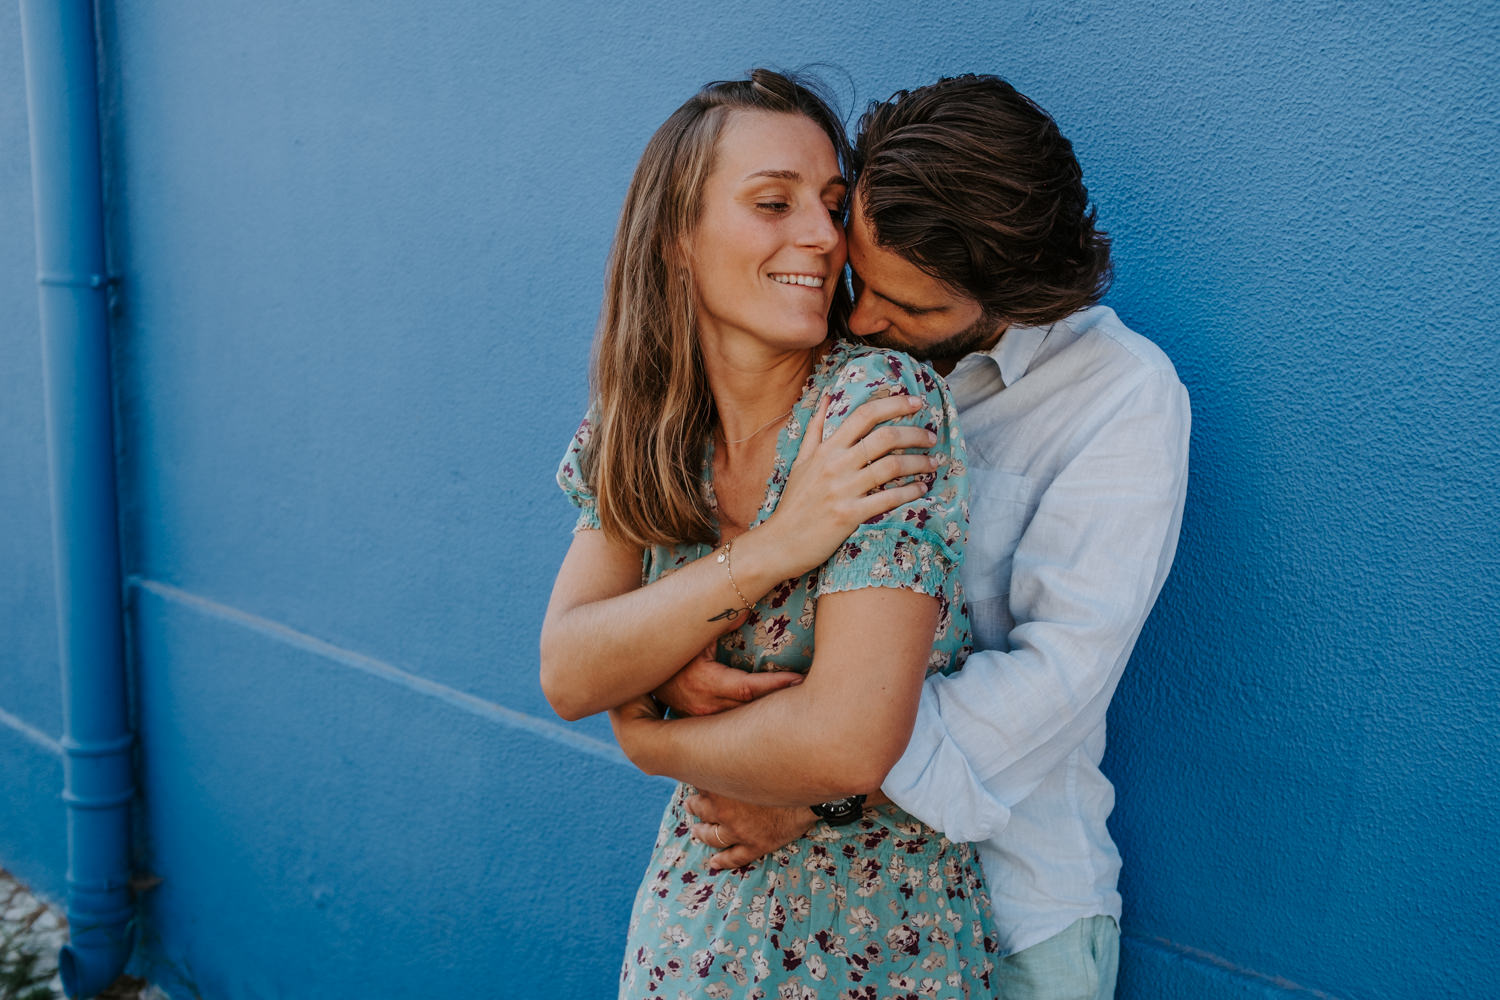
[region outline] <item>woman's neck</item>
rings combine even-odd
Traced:
[[[705,371],[718,413],[719,422],[718,443],[733,449],[752,443],[795,406],[814,363],[826,348],[826,342],[816,347],[772,354],[752,350],[716,351],[705,345],[704,355]]]

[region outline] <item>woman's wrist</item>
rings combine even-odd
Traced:
[[[800,575],[807,567],[788,557],[796,555],[795,548],[780,539],[774,516],[734,539],[732,543],[733,581],[752,604],[780,583]]]

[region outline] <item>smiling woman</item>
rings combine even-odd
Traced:
[[[705,353],[729,350],[809,350],[827,339],[829,312],[846,256],[841,218],[848,186],[828,136],[815,122],[800,116],[758,111],[737,111],[719,140],[715,167],[704,186],[702,216],[688,243],[697,292],[700,339]],[[731,439],[739,436],[734,428],[725,428]]]
[[[956,577],[968,519],[964,456],[947,390],[931,370],[898,353],[846,340],[844,132],[811,90],[763,69],[746,81],[711,84],[676,112],[650,141],[632,183],[612,253],[596,350],[591,408],[561,465],[559,482],[580,511],[577,532],[557,577],[542,634],[542,684],[554,708],[568,719],[608,709],[627,754],[645,770],[679,778],[633,909],[621,997],[874,995],[894,989],[947,998],[987,995],[997,945],[977,855],[890,805],[862,809],[909,739],[924,676],[959,667],[970,636]],[[751,801],[800,806],[804,836],[750,867],[713,824],[695,826],[686,806],[694,787]],[[737,676],[727,703],[699,707],[687,693],[704,673]],[[675,710],[663,719],[650,691]]]

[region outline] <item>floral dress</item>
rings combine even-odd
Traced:
[[[684,801],[693,789],[680,783],[667,807],[630,923],[619,997],[664,1000],[697,997],[773,1000],[989,997],[997,947],[989,898],[972,845],[956,844],[892,804],[875,807],[853,824],[837,827],[818,821],[807,834],[747,868],[710,872],[705,861],[718,850],[693,841]],[[901,587],[937,597],[940,611],[927,672],[956,670],[969,651],[969,628],[957,577],[967,529],[967,493],[964,450],[947,387],[930,369],[898,353],[838,340],[816,365],[779,435],[772,476],[755,524],[774,512],[817,400],[827,400],[826,438],[859,403],[890,394],[918,394],[928,405],[900,423],[924,426],[939,437],[933,451],[949,455],[924,497],[861,525],[821,567],[773,588],[718,645],[718,660],[747,671],[808,670],[813,661],[814,616],[818,595],[874,587]],[[594,498],[579,469],[591,424],[584,420],[558,471],[559,484],[580,509],[578,529],[599,528]],[[713,545],[657,545],[643,553],[644,584],[714,552]],[[714,505],[711,441],[703,460],[702,485],[710,507]]]

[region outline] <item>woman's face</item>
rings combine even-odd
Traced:
[[[827,334],[827,318],[846,257],[845,237],[839,218],[847,191],[832,143],[820,127],[803,115],[741,110],[732,113],[719,137],[715,165],[704,186],[701,218],[688,243],[689,264],[694,280],[701,336],[722,345],[745,336],[781,350],[803,349],[820,344]]]

